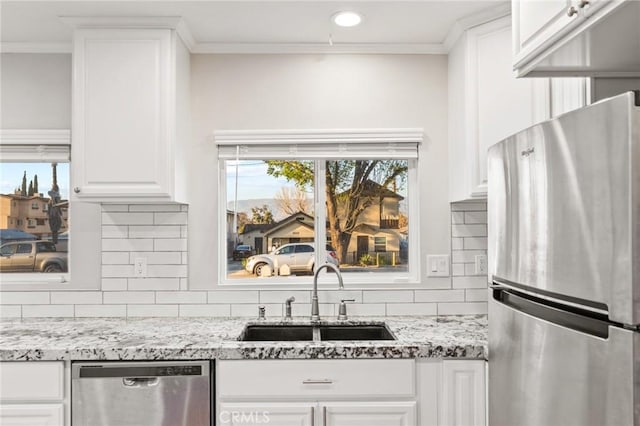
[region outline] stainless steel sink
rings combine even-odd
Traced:
[[[377,323],[373,324],[330,324],[308,325],[276,324],[247,324],[238,340],[243,341],[367,341],[396,340],[395,337],[384,323]]]

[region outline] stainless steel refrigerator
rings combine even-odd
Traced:
[[[492,146],[489,151],[488,215],[489,237],[488,248],[489,276],[492,283],[489,300],[489,426],[640,426],[640,93],[629,92],[580,109],[531,127]]]

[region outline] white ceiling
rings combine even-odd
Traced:
[[[509,0],[367,1],[358,0],[342,1],[96,1],[1,1],[1,35],[3,46],[25,43],[65,45],[71,41],[72,28],[60,20],[60,16],[177,16],[182,18],[197,45],[208,46],[215,51],[215,46],[226,46],[227,50],[246,44],[276,47],[288,45],[328,45],[330,33],[335,45],[382,45],[409,46],[442,45],[456,21],[508,8]],[[363,24],[353,28],[338,28],[332,24],[330,17],[339,10],[352,10],[364,15]]]

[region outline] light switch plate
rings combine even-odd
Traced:
[[[448,277],[450,274],[450,259],[449,255],[427,255],[427,277]]]

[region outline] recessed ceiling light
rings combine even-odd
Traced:
[[[362,21],[362,17],[358,14],[354,12],[348,11],[342,11],[344,12],[339,12],[333,15],[332,19],[335,24],[339,26],[346,27],[352,27],[358,25]]]

